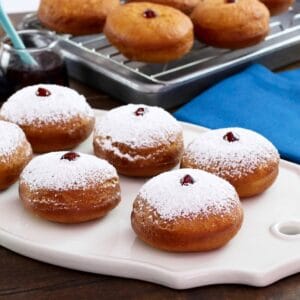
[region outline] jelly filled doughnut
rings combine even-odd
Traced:
[[[179,252],[184,252],[207,251],[221,247],[236,235],[241,226],[243,218],[243,211],[237,194],[233,186],[224,180],[214,175],[203,171],[192,169],[179,169],[181,170],[172,171],[161,174],[148,181],[141,189],[134,202],[131,217],[132,228],[140,239],[152,246],[163,250]]]
[[[180,161],[183,150],[183,135],[181,125],[167,112],[161,108],[142,105],[136,105],[131,104],[119,107],[110,111],[96,124],[94,136],[94,151],[97,156],[107,160],[116,167],[117,171],[121,174],[138,177],[149,176],[153,176],[170,169],[176,166]]]
[[[46,27],[60,33],[67,33],[75,35],[80,35],[98,33],[102,31],[107,15],[119,5],[119,0],[45,0],[41,0],[38,10],[38,17],[41,23]]]
[[[194,168],[203,170],[214,174],[223,178],[231,183],[236,189],[240,197],[250,197],[261,193],[273,184],[278,174],[279,166],[279,155],[277,149],[265,138],[259,134],[250,130],[239,128],[224,128],[206,132],[202,134],[188,146],[182,158],[181,167],[186,168]]]
[[[195,36],[201,41],[209,45],[222,48],[231,48],[231,49],[247,47],[258,43],[262,41],[268,33],[269,29],[269,12],[265,5],[257,0],[203,0],[197,5],[192,14],[191,17],[194,24]]]
[[[0,121],[0,186],[0,190],[6,189],[17,180],[21,172],[25,166],[30,160],[32,156],[32,150],[30,145],[27,140],[23,131],[15,124],[3,121]]]
[[[73,152],[54,152],[42,155],[33,159],[22,172],[20,179],[20,183],[19,190],[21,199],[27,209],[37,215],[48,220],[63,223],[77,223],[91,220],[99,218],[105,215],[120,202],[120,191],[119,180],[115,169],[109,163],[94,156],[86,154]]]
[[[118,7],[112,13],[108,15],[106,23],[104,28],[104,32],[110,43],[116,47],[123,55],[132,60],[145,61],[145,62],[162,63],[177,59],[181,57],[191,49],[194,40],[193,33],[193,26],[190,18],[178,10],[167,6],[144,2],[139,3],[129,3]]]
[[[288,10],[288,9],[294,2],[294,0],[259,0],[266,5],[272,15],[276,15],[284,12]]]
[[[199,3],[200,0],[147,0],[146,2],[149,2],[164,5],[170,6],[180,10],[186,14],[190,14],[198,3]],[[146,1],[144,0],[131,0],[129,1],[126,2],[144,2]]]
[[[93,130],[95,120],[93,112],[83,96],[79,95],[76,91],[66,87],[55,85],[43,84],[26,87],[13,94],[3,105],[0,112],[0,118],[15,123],[21,127],[25,133],[28,140],[31,144],[34,152],[40,153],[61,150],[72,149],[87,138]]]

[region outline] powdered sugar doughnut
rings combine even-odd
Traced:
[[[0,112],[0,118],[18,124],[24,131],[35,152],[41,153],[46,152],[69,149],[73,148],[88,137],[92,130],[94,125],[94,115],[92,110],[84,98],[75,91],[69,88],[56,85],[42,84],[23,88],[10,97],[3,105]]]
[[[212,174],[202,171],[194,169],[179,169],[181,170],[172,171],[161,174],[153,178],[143,186],[134,202],[131,218],[132,226],[139,238],[154,247],[165,250],[181,252],[196,251],[205,251],[221,247],[225,244],[237,233],[241,226],[243,218],[243,213],[239,198],[233,186],[224,180]]]
[[[94,151],[96,155],[107,160],[115,166],[119,173],[131,176],[152,176],[172,168],[179,163],[183,150],[183,138],[181,125],[168,113],[161,108],[142,105],[129,104],[112,110],[105,115],[96,125],[94,139]]]
[[[94,156],[86,154],[73,152],[52,152],[34,158],[23,171],[20,178],[20,197],[26,208],[41,217],[52,221],[66,223],[75,223],[82,222],[98,218],[105,215],[119,203],[120,199],[120,191],[119,180],[115,168],[105,161]]]
[[[32,156],[32,150],[30,145],[26,139],[25,135],[21,128],[14,124],[4,121],[0,121],[0,190],[5,189],[15,182],[18,178],[21,172],[25,166],[30,160]]]
[[[250,130],[239,128],[224,128],[207,132],[202,134],[188,146],[182,158],[181,167],[186,168],[197,168],[212,173],[225,179],[231,183],[236,189],[240,197],[250,197],[259,194],[268,188],[274,181],[278,175],[279,155],[277,149],[265,138],[259,134]]]

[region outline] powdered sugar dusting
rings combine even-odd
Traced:
[[[213,130],[202,134],[188,146],[183,157],[183,162],[186,158],[201,166],[209,166],[214,169],[216,174],[222,177],[240,177],[244,174],[252,174],[259,166],[263,166],[271,162],[277,162],[279,159],[279,155],[277,149],[264,137],[253,131],[241,128],[224,128],[222,129]],[[232,142],[227,141],[222,137],[229,132],[239,135],[239,140]]]
[[[95,143],[97,143],[101,148],[114,153],[114,155],[115,155],[121,158],[125,159],[129,161],[142,160],[147,160],[151,158],[153,154],[145,155],[147,156],[142,156],[137,154],[133,155],[131,155],[128,153],[123,153],[119,148],[119,147],[113,145],[111,138],[106,138],[102,139],[98,138],[95,138]]]
[[[109,111],[103,118],[96,123],[95,136],[107,137],[107,142],[103,144],[108,150],[113,149],[113,143],[119,143],[127,145],[133,148],[140,148],[153,147],[162,143],[166,144],[174,142],[178,134],[182,132],[181,125],[167,112],[161,108],[142,105],[129,104]],[[143,108],[146,112],[142,115],[138,115],[134,113],[140,108]]]
[[[100,183],[110,179],[118,177],[115,168],[106,161],[91,155],[79,153],[80,157],[73,161],[60,158],[67,152],[53,152],[47,154],[41,155],[33,159],[25,168],[21,175],[21,183],[23,182],[30,186],[31,190],[42,189],[58,190],[73,189],[81,189],[94,183]]]
[[[140,199],[139,207],[143,207],[142,201],[146,201],[160,216],[162,219],[171,220],[177,217],[187,217],[192,218],[199,214],[206,215],[228,213],[239,204],[239,199],[234,188],[226,181],[216,176],[200,170],[192,169],[181,169],[161,174],[153,178],[144,185],[140,191],[138,199]],[[195,183],[188,185],[182,185],[181,180],[186,175],[190,175],[193,179]]]
[[[27,125],[33,122],[37,124],[42,123],[47,124],[51,124],[65,121],[77,116],[88,117],[93,117],[94,113],[82,95],[80,95],[75,91],[69,88],[61,86],[48,84],[40,84],[23,88],[10,97],[3,105],[1,109],[0,115],[5,118],[5,119],[20,125]],[[37,88],[45,88],[51,92],[50,96],[42,97],[36,95]]]
[[[6,156],[12,154],[14,150],[22,144],[26,139],[25,135],[22,130],[21,128],[20,128],[16,125],[15,124],[4,121],[0,121],[0,158],[2,159]]]

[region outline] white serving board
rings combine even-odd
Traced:
[[[275,183],[268,191],[261,195],[243,202],[245,216],[242,228],[238,234],[231,242],[221,249],[205,253],[179,254],[163,252],[147,246],[136,237],[130,226],[130,216],[132,203],[141,186],[147,180],[121,177],[122,200],[119,206],[101,220],[94,221],[77,225],[64,225],[52,223],[35,217],[24,209],[18,197],[18,184],[14,185],[4,192],[0,193],[0,244],[5,247],[23,255],[48,263],[73,269],[97,273],[145,280],[178,289],[189,288],[211,284],[234,283],[262,286],[270,284],[282,278],[300,271],[300,166],[281,160],[279,176]],[[189,142],[206,129],[200,127],[183,123],[185,142]],[[92,154],[92,143],[91,137],[76,150]],[[292,221],[284,225],[271,226],[283,221]],[[275,234],[281,227],[287,234]],[[101,117],[104,112],[96,111],[97,116]]]

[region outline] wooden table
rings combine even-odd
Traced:
[[[92,274],[65,269],[36,261],[19,255],[0,247],[0,297],[4,299],[117,299],[122,297],[124,299],[172,299],[176,300],[191,299],[226,299],[230,300],[241,299],[245,300],[250,299],[257,299],[261,300],[268,299],[300,299],[300,274],[291,276],[265,288],[258,288],[240,285],[217,285],[204,287],[181,291],[174,290],[154,284],[140,281]],[[103,92],[88,87],[78,82],[72,81],[70,86],[86,96],[89,102],[94,108],[109,109],[121,104],[120,102],[107,96]],[[20,20],[20,15],[16,15],[12,18],[16,21]],[[291,67],[298,66],[295,64]]]

